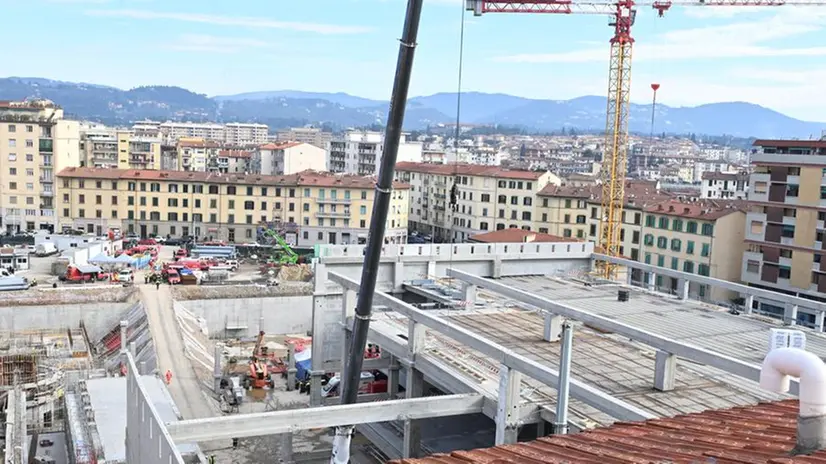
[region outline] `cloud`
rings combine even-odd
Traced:
[[[773,45],[773,41],[792,38],[797,36],[822,30],[826,12],[824,8],[788,8],[765,19],[715,26],[710,26],[670,31],[635,44],[634,53],[634,60],[672,60],[796,56],[826,56],[826,47],[781,48]],[[516,63],[570,63],[605,62],[608,58],[608,50],[604,47],[593,47],[568,52],[529,54],[517,54],[494,57],[494,61]],[[731,7],[739,12],[740,7]]]
[[[273,44],[260,40],[249,38],[234,38],[197,34],[186,34],[179,37],[179,41],[168,47],[173,50],[191,52],[220,53],[235,53],[250,48],[266,48],[273,47]]]
[[[370,28],[358,26],[344,26],[316,23],[280,21],[251,17],[243,17],[221,16],[193,13],[183,13],[120,9],[121,10],[89,10],[84,13],[91,16],[143,20],[167,20],[185,22],[208,24],[220,26],[233,26],[251,28],[258,28],[279,29],[303,32],[309,32],[321,34],[356,34],[370,32]]]

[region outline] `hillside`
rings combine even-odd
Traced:
[[[31,78],[0,78],[0,100],[17,100],[34,97],[47,98],[64,107],[67,114],[73,117],[121,125],[144,119],[225,122],[248,121],[268,124],[272,129],[309,124],[322,125],[335,129],[359,126],[382,125],[387,115],[388,103],[342,93],[325,93],[288,90],[255,92],[210,98],[179,87],[147,86],[126,90],[106,86]],[[604,97],[586,96],[568,100],[538,100],[502,94],[468,92],[462,95],[462,122],[473,124],[500,124],[544,132],[557,131],[564,127],[592,131],[604,130],[606,101]],[[709,134],[772,138],[779,137],[808,138],[813,135],[819,136],[826,124],[798,120],[761,106],[743,102],[705,104],[697,107],[673,107],[658,105],[654,132]],[[456,94],[451,92],[410,98],[404,126],[409,130],[440,124],[452,124],[456,117]],[[631,132],[646,133],[650,131],[650,105],[631,104],[629,122]]]

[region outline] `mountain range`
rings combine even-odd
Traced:
[[[46,98],[62,106],[68,116],[116,125],[125,125],[143,119],[162,120],[237,122],[261,122],[274,129],[311,124],[337,129],[382,125],[387,115],[389,102],[364,98],[343,93],[325,93],[288,90],[252,92],[233,95],[210,97],[178,87],[144,86],[126,90],[100,85],[58,81],[40,78],[0,77],[0,100],[20,100],[28,98]],[[604,131],[606,103],[605,97],[585,96],[568,100],[546,100],[477,92],[464,92],[461,101],[461,123],[479,125],[497,124],[542,132],[558,131],[563,128],[590,131]],[[819,137],[826,123],[802,121],[761,106],[744,102],[727,102],[688,107],[672,107],[662,104],[656,105],[655,133],[725,135],[741,137],[785,138],[802,138]],[[457,102],[455,92],[409,98],[404,127],[409,130],[422,129],[434,125],[455,123]],[[651,129],[651,105],[630,104],[629,127],[632,132],[647,134]]]

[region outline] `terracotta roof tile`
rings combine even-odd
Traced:
[[[439,454],[420,459],[407,459],[393,462],[406,464],[545,463],[596,464],[665,463],[701,463],[705,462],[767,464],[826,463],[826,449],[807,456],[789,456],[795,445],[798,409],[797,399],[722,410],[710,410],[705,412],[640,422],[618,422],[611,426],[577,434],[550,436],[533,441],[490,448]]]
[[[695,218],[709,220],[715,220],[738,211],[745,211],[747,203],[742,200],[701,200],[696,202],[692,202],[676,200],[670,200],[651,205],[644,208],[646,212],[674,216],[682,218]]]
[[[460,175],[479,176],[507,179],[526,180],[537,180],[547,172],[536,171],[513,170],[495,166],[490,166],[460,163],[442,164],[438,164],[407,162],[399,162],[396,166],[396,171],[403,171],[436,174],[448,176]]]
[[[826,148],[826,140],[781,140],[759,139],[753,142],[753,146],[766,147],[798,148]]]
[[[169,171],[72,167],[60,171],[56,176],[67,178],[120,180],[147,181],[171,181],[222,184],[256,185],[277,187],[286,186],[308,186],[371,189],[375,187],[376,177],[336,174],[326,172],[309,170],[294,174],[281,176],[271,176],[252,174],[222,174],[206,172]],[[394,189],[409,189],[409,185],[397,182],[393,184]]]
[[[303,142],[288,141],[281,142],[269,143],[259,146],[259,149],[268,150],[281,150],[291,148],[303,144]]]

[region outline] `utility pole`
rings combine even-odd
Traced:
[[[408,0],[403,32],[400,42],[394,84],[384,138],[384,149],[375,192],[369,232],[357,301],[353,326],[353,335],[346,366],[343,366],[341,404],[353,404],[357,402],[359,384],[372,309],[373,295],[375,291],[378,270],[392,193],[392,185],[409,89],[423,0]],[[333,447],[331,463],[342,464],[349,462],[349,447],[354,425],[337,427]]]

